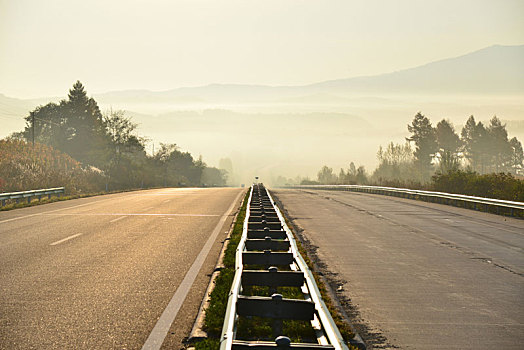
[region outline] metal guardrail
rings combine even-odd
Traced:
[[[3,207],[6,205],[6,201],[10,199],[15,199],[17,204],[22,199],[26,199],[29,204],[33,197],[38,197],[39,201],[43,196],[47,195],[48,199],[50,199],[52,195],[57,195],[60,197],[61,194],[65,193],[65,187],[60,187],[56,188],[44,189],[25,191],[6,193],[0,193],[0,199]]]
[[[271,196],[261,183],[251,187],[242,236],[236,252],[235,274],[229,296],[220,344],[220,350],[239,349],[263,349],[268,348],[303,349],[348,349],[326,306],[322,300],[321,295],[312,274],[298,250],[295,240],[282,215]],[[253,316],[265,317],[273,319],[273,341],[254,341],[243,339],[237,332],[238,320],[242,317],[249,318]],[[303,320],[309,321],[316,337],[315,342],[303,343],[291,343],[291,339],[283,334],[283,321],[287,319]],[[278,293],[279,287],[298,287],[303,295],[303,299],[284,298]],[[242,293],[251,286],[268,286],[270,296],[247,296]],[[252,269],[254,266],[263,266],[263,270]]]
[[[498,214],[506,213],[512,216],[516,215],[520,216],[524,216],[524,202],[518,202],[480,197],[431,191],[414,190],[410,189],[374,186],[352,185],[300,185],[298,186],[287,186],[284,188],[304,189],[337,190],[360,192],[377,194],[394,196],[403,198],[418,199],[443,204],[458,206],[462,204],[463,207],[478,210],[484,209],[488,212],[490,207],[495,210]]]

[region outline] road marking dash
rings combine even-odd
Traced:
[[[122,219],[126,218],[126,216],[121,216],[119,217],[118,217],[114,219],[110,220],[110,223],[113,223]]]
[[[59,244],[67,241],[77,237],[83,234],[81,233],[77,233],[79,234],[75,234],[58,241],[54,242],[50,244],[52,246],[57,245]]]

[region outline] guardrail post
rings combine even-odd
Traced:
[[[283,335],[283,320],[279,318],[275,318],[273,322],[273,336],[275,339],[280,336]],[[282,294],[278,294],[274,293],[276,294],[272,294],[271,298],[275,301],[277,302],[282,300]]]

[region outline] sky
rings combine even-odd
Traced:
[[[63,96],[76,80],[82,81],[90,94],[128,89],[168,90],[179,87],[223,83],[278,85],[299,85],[334,79],[379,74],[416,66],[440,59],[462,55],[492,45],[519,45],[524,43],[524,1],[520,0],[381,0],[308,1],[282,0],[208,0],[113,0],[109,1],[45,0],[0,0],[0,93],[13,97],[24,98]]]

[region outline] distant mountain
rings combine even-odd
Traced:
[[[25,124],[24,117],[28,115],[30,110],[37,106],[29,101],[8,97],[0,93],[0,139],[8,135],[12,132],[22,130]]]
[[[231,84],[212,84],[204,86],[179,88],[165,91],[133,90],[115,91],[93,95],[99,103],[107,105],[161,104],[200,105],[205,109],[214,104],[231,103],[281,103],[342,104],[355,102],[349,98],[356,96],[370,96],[382,98],[392,95],[404,94],[415,95],[430,95],[445,94],[449,95],[472,94],[501,95],[524,95],[524,45],[514,46],[495,45],[462,56],[436,61],[422,66],[381,75],[348,78],[328,81],[302,86],[274,86]],[[0,96],[0,104],[12,106],[21,106],[17,101],[5,101],[6,96]],[[42,103],[46,99],[21,101],[32,106]],[[58,98],[51,98],[46,101],[54,101]]]
[[[472,94],[524,94],[524,45],[516,46],[504,46],[496,45],[458,57],[438,61],[414,68],[376,76],[361,77],[328,81],[311,85],[309,87],[319,91],[339,91],[397,93],[405,92],[423,94],[432,94],[436,93],[449,94],[463,93]]]
[[[4,95],[0,93],[0,110],[3,114],[15,116],[24,115],[28,114],[29,108],[33,107],[35,104],[27,100],[18,99],[9,97]]]
[[[406,93],[423,95],[444,94],[524,94],[524,45],[516,46],[506,46],[496,45],[461,56],[437,61],[421,66],[386,74],[327,81],[304,86],[274,86],[231,84],[212,84],[204,86],[180,88],[158,92],[143,90],[135,90],[111,92],[94,96],[104,102],[122,102],[126,101],[152,103],[220,103],[281,102],[286,101],[307,102],[310,96],[313,102],[323,101],[342,102],[347,95],[373,95],[402,94]]]

